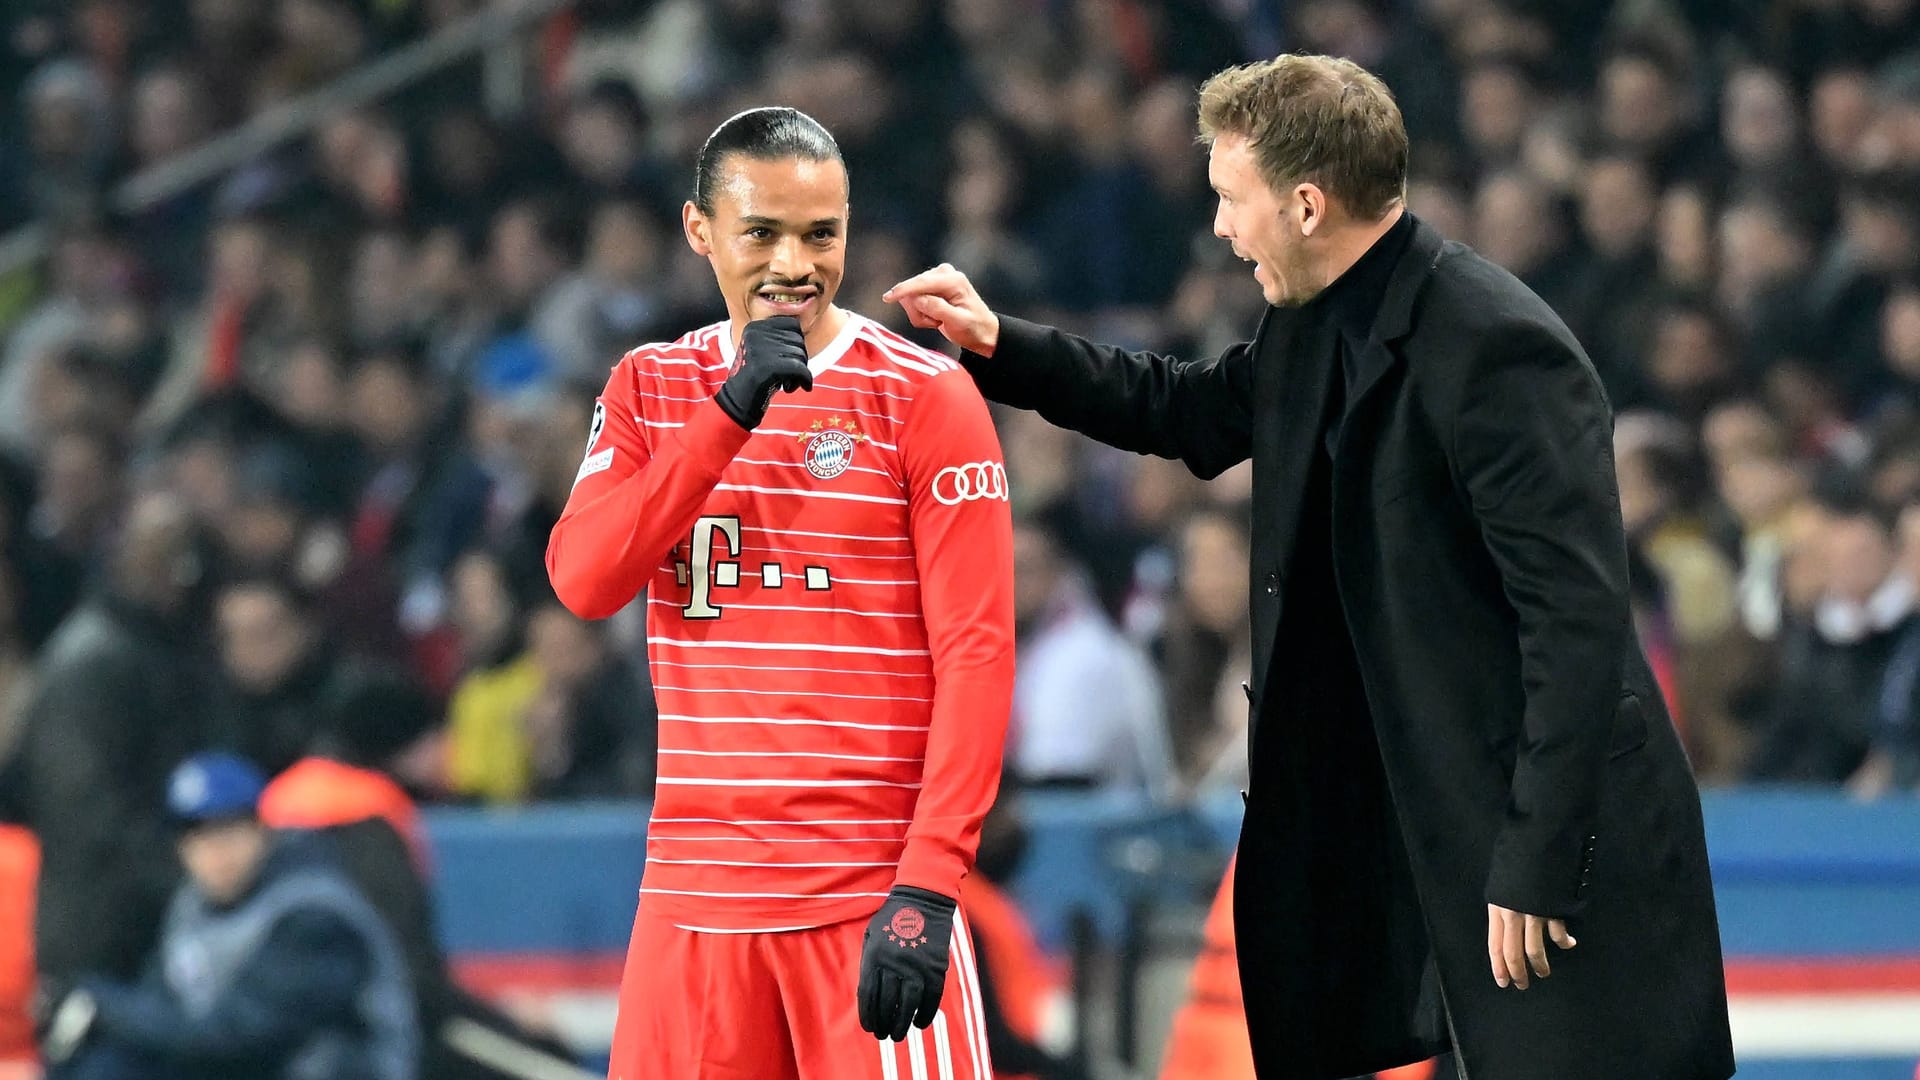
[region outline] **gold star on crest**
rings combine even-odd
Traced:
[[[807,430],[795,434],[796,441],[804,441],[831,428],[841,431],[856,443],[871,441],[870,436],[860,431],[857,421],[846,419],[836,415],[823,420],[815,420]]]

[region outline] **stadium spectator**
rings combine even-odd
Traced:
[[[100,592],[70,618],[45,648],[15,762],[24,819],[43,846],[35,952],[42,974],[58,979],[89,972],[129,978],[152,947],[164,906],[177,876],[161,815],[166,777],[179,762],[214,743],[216,719],[209,714],[212,684],[197,645],[204,640],[204,605],[213,564],[200,528],[177,497],[148,493],[134,502]]]
[[[1839,784],[1861,767],[1873,738],[1879,698],[1893,653],[1906,627],[1915,619],[1915,584],[1898,571],[1893,535],[1883,517],[1870,507],[1834,506],[1816,536],[1819,584],[1809,620],[1790,622],[1783,636],[1776,698],[1759,734],[1747,775],[1751,779]]]
[[[348,415],[371,460],[372,466],[353,513],[349,535],[356,564],[347,572],[354,580],[389,590],[398,598],[394,607],[366,612],[366,617],[397,626],[415,636],[437,627],[446,614],[445,577],[457,556],[477,542],[484,527],[489,480],[458,439],[448,388],[436,380],[419,349],[402,342],[362,354],[352,367],[348,383]]]
[[[223,587],[215,603],[216,638],[234,712],[232,725],[236,750],[269,777],[274,777],[301,757],[315,739],[320,706],[344,676],[334,646],[319,622],[312,600],[290,584],[269,578],[238,581]]]
[[[1580,263],[1572,247],[1564,212],[1551,188],[1530,173],[1520,169],[1506,169],[1488,174],[1474,194],[1470,234],[1462,236],[1520,279],[1558,309],[1565,310],[1572,304],[1576,270]],[[1638,399],[1640,388],[1632,370],[1620,373],[1618,406]]]
[[[130,251],[109,232],[93,226],[77,225],[57,236],[52,246],[50,274],[46,290],[13,324],[0,358],[0,440],[10,451],[38,457],[49,429],[35,411],[47,374],[73,346],[86,344],[114,304],[130,286],[135,264]]]
[[[564,105],[557,123],[559,147],[573,176],[569,179],[576,199],[588,203],[612,200],[634,200],[654,204],[671,200],[672,183],[658,159],[648,153],[650,131],[645,107],[629,83],[607,78],[575,94]]]
[[[235,756],[215,753],[193,756],[171,772],[164,807],[178,834],[178,856],[187,878],[172,898],[157,946],[138,981],[87,973],[45,985],[44,1053],[55,1080],[290,1080],[312,1077],[366,1077],[372,1080],[413,1080],[420,1076],[420,1034],[405,962],[392,931],[347,878],[323,843],[312,837],[271,831],[258,819],[257,804],[265,780],[253,766]]]
[[[1710,480],[1684,425],[1676,421],[1628,413],[1618,418],[1614,442],[1621,510],[1629,545],[1638,562],[1656,577],[1651,589],[1660,598],[1656,615],[1674,665],[1675,696],[1688,703],[1688,711],[1677,720],[1692,758],[1698,762],[1696,728],[1722,733],[1732,722],[1726,714],[1727,691],[1716,682],[1729,665],[1721,656],[1730,647],[1736,623],[1736,568],[1715,541],[1711,524],[1701,512]]]
[[[1167,619],[1158,636],[1155,653],[1166,680],[1168,722],[1178,790],[1244,787],[1247,770],[1246,726],[1250,702],[1243,687],[1251,676],[1251,662],[1246,567],[1251,548],[1245,511],[1201,510],[1188,518],[1180,535],[1177,591]]]
[[[1624,406],[1634,404],[1640,385],[1648,377],[1643,366],[1660,289],[1653,227],[1657,210],[1655,178],[1646,160],[1619,152],[1587,162],[1577,191],[1578,217],[1587,253],[1565,307],[1558,309],[1586,347],[1612,401]]]
[[[555,602],[536,609],[528,622],[529,651],[541,674],[541,689],[525,716],[532,773],[530,796],[536,799],[643,797],[652,793],[657,749],[657,716],[650,679],[644,666],[629,665],[611,646],[604,623],[581,621]]]
[[[670,236],[655,217],[638,202],[609,200],[596,206],[588,227],[585,260],[580,270],[562,279],[539,313],[534,335],[548,351],[556,377],[594,382],[635,341],[659,338],[675,312],[660,279]]]
[[[51,550],[77,565],[96,568],[105,561],[124,503],[123,477],[124,451],[109,424],[71,426],[52,434],[42,460],[41,491],[25,526]]]
[[[164,63],[141,73],[128,93],[127,141],[132,155],[127,167],[137,170],[154,167],[197,147],[213,130],[213,112],[199,68]],[[135,244],[154,273],[172,282],[196,282],[200,271],[198,238],[203,234],[212,211],[213,194],[204,188],[191,188],[156,203],[130,218],[127,225]]]
[[[525,799],[534,782],[534,751],[528,719],[544,683],[541,666],[527,647],[526,614],[505,566],[484,549],[469,552],[456,562],[451,575],[451,620],[458,634],[465,669],[448,704],[448,789],[457,796],[498,801]]]
[[[421,1080],[531,1080],[539,1078],[585,1077],[550,1037],[534,1033],[462,988],[455,980],[441,944],[428,886],[434,864],[415,803],[403,784],[437,720],[437,704],[411,677],[392,669],[368,669],[338,683],[318,707],[317,736],[311,753],[268,783],[259,802],[260,821],[272,829],[318,831],[331,844],[347,877],[384,919],[404,954],[422,1033]]]
[[[86,218],[95,212],[115,154],[111,90],[96,71],[78,59],[52,60],[35,70],[24,91],[28,131],[25,175],[21,181],[28,205],[37,219],[66,223]]]
[[[1042,524],[1017,521],[1014,536],[1016,634],[1020,642],[1008,752],[1011,770],[1023,784],[1127,789],[1165,795],[1171,779],[1164,714],[1157,680],[1143,653],[1123,636],[1094,599],[1084,575],[1069,558],[1056,535]]]
[[[1873,797],[1895,790],[1920,790],[1920,618],[1908,618],[1902,626],[1886,666],[1872,709],[1872,734],[1866,759],[1848,780],[1848,787],[1856,796]],[[1920,582],[1920,503],[1908,503],[1897,520],[1898,576],[1910,584]]]

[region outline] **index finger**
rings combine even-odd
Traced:
[[[934,293],[943,295],[958,288],[961,275],[949,264],[943,263],[895,284],[882,295],[882,300],[891,302],[907,297]]]

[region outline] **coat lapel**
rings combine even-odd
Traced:
[[[1256,418],[1253,460],[1254,469],[1252,618],[1254,692],[1263,693],[1280,616],[1285,580],[1290,570],[1312,455],[1319,452],[1331,372],[1324,359],[1331,343],[1324,332],[1301,318],[1299,309],[1270,309],[1261,334],[1254,379]]]
[[[1416,221],[1413,235],[1390,277],[1380,308],[1375,317],[1368,341],[1356,359],[1355,382],[1347,396],[1342,426],[1342,444],[1349,426],[1346,422],[1363,402],[1368,393],[1399,359],[1399,352],[1390,346],[1411,331],[1413,306],[1441,255],[1444,241],[1440,234],[1423,222]]]
[[[1253,632],[1255,693],[1263,691],[1281,612],[1286,575],[1290,572],[1313,455],[1320,453],[1327,403],[1333,380],[1331,325],[1317,331],[1303,321],[1299,308],[1269,309],[1258,336],[1255,373]],[[1408,334],[1415,300],[1439,256],[1444,241],[1435,230],[1417,221],[1414,237],[1396,265],[1358,368],[1355,388],[1345,404],[1346,416],[1398,359],[1390,344]],[[1342,418],[1342,443],[1353,427]]]
[[[1319,449],[1327,400],[1335,373],[1329,361],[1332,351],[1331,326],[1323,334],[1302,326],[1299,309],[1271,309],[1261,331],[1255,371],[1256,427],[1265,438],[1255,438],[1256,491],[1268,505],[1255,523],[1272,538],[1279,573],[1284,574],[1291,558],[1308,471]],[[1413,306],[1441,253],[1444,240],[1433,228],[1417,221],[1414,234],[1391,276],[1367,346],[1358,359],[1355,384],[1347,396],[1342,425],[1342,442],[1352,427],[1344,421],[1399,358],[1391,345],[1410,332]]]

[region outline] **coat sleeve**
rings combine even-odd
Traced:
[[[964,374],[954,371],[934,377],[915,394],[901,439],[909,502],[909,522],[935,684],[922,781],[895,882],[954,897],[973,863],[983,819],[995,799],[1011,705],[1014,668],[1012,525],[1001,450],[984,402]],[[957,498],[952,487],[941,487],[941,472],[969,469],[986,478],[969,488],[978,498]]]
[[[1121,449],[1181,460],[1198,476],[1210,479],[1250,456],[1253,425],[1253,342],[1241,343],[1208,360],[1192,361],[1098,344],[1056,329],[1001,315],[999,341],[991,358],[966,352],[961,359],[988,400],[1037,411],[1048,421]]]
[[[711,400],[696,407],[681,427],[661,427],[649,438],[630,360],[617,365],[597,405],[587,452],[562,515],[552,531],[545,560],[557,598],[573,613],[585,619],[606,618],[623,608],[636,597],[664,556],[692,527],[720,475],[751,436]]]
[[[1517,622],[1524,714],[1504,820],[1495,840],[1485,894],[1488,902],[1529,914],[1562,918],[1579,912],[1598,822],[1598,803],[1627,649],[1633,647],[1625,544],[1613,464],[1610,412],[1595,374],[1572,346],[1543,327],[1524,327],[1490,337],[1458,377],[1460,400],[1451,430],[1450,463],[1457,484],[1465,491]]]
[[[172,995],[150,981],[131,988],[108,984],[87,984],[99,1007],[97,1023],[102,1034],[131,1049],[187,1063],[246,1060],[288,1054],[319,1025],[337,1023],[352,1015],[357,995],[371,968],[365,944],[346,922],[327,912],[292,912],[281,918],[223,996],[203,1015],[189,1015]]]

